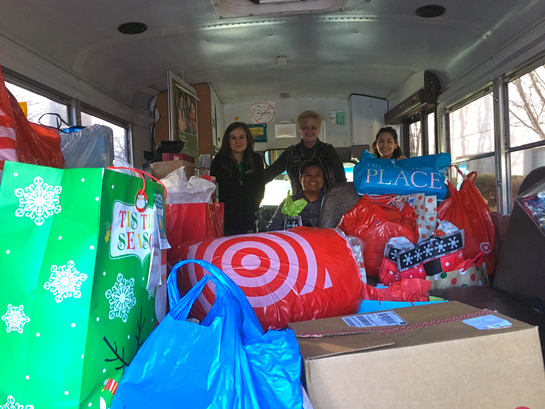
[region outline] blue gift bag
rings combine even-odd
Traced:
[[[401,195],[415,193],[424,193],[428,195],[436,195],[438,199],[442,199],[446,196],[447,188],[445,184],[446,170],[452,161],[449,153],[442,153],[434,155],[427,155],[399,160],[391,159],[379,159],[369,152],[364,151],[354,169],[354,188],[358,194],[396,194]]]
[[[202,260],[185,260],[175,265],[168,279],[167,285],[169,294],[170,312],[145,342],[125,372],[118,386],[111,408],[146,409],[157,407],[164,409],[185,408],[246,409],[301,408],[303,403],[300,382],[301,359],[298,346],[294,333],[290,330],[264,332],[254,312],[241,289],[218,268]],[[181,266],[188,263],[197,263],[211,274],[204,277],[181,299],[176,283],[176,273]],[[199,324],[186,320],[193,304],[209,281],[215,284],[215,302],[205,319]]]

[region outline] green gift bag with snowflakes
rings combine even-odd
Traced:
[[[0,225],[3,231],[0,245],[0,408],[108,408],[123,370],[156,324],[153,295],[149,288],[150,272],[154,257],[152,244],[161,224],[162,194],[160,185],[145,181],[141,178],[106,169],[59,169],[6,161],[0,187]]]

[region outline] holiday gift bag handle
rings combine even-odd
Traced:
[[[189,259],[176,263],[173,267],[167,281],[170,308],[173,309],[183,300],[185,308],[189,305],[188,313],[195,300],[204,288],[209,279],[216,284],[215,295],[218,298],[224,291],[229,293],[239,304],[244,317],[243,326],[243,331],[246,338],[250,339],[263,334],[263,330],[261,325],[258,320],[256,315],[242,290],[224,273],[216,266],[203,260]],[[205,275],[186,295],[182,300],[177,284],[177,272],[179,268],[188,263],[193,263],[197,264],[207,271],[210,275]],[[222,292],[218,293],[219,288]]]
[[[129,170],[134,172],[138,174],[143,181],[143,185],[141,189],[137,191],[135,198],[135,207],[140,213],[144,212],[148,202],[148,199],[146,191],[146,181],[144,175],[149,177],[161,185],[163,189],[165,202],[167,198],[167,192],[166,188],[162,182],[158,179],[143,170],[129,167],[110,166],[106,169],[119,170]],[[140,208],[138,204],[139,202],[138,197],[141,196],[144,198],[144,205]]]
[[[472,171],[470,172],[466,175],[461,171],[457,165],[453,164],[449,165],[449,168],[454,168],[462,178],[463,180],[467,180],[472,183],[476,180],[477,174],[477,172],[476,171]]]

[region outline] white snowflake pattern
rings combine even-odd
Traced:
[[[24,306],[22,305],[16,307],[11,304],[8,304],[7,311],[1,318],[6,324],[6,330],[8,333],[16,330],[19,334],[23,333],[23,328],[26,323],[30,321],[30,319],[24,312]]]
[[[410,254],[406,254],[403,261],[404,261],[404,264],[409,265],[411,264],[412,260],[412,256]]]
[[[16,402],[14,397],[10,395],[10,396],[7,397],[7,401],[6,404],[2,405],[1,408],[4,409],[34,409],[34,405],[26,405],[20,404]]]
[[[450,249],[454,249],[457,248],[458,244],[458,239],[455,237],[450,237],[448,245],[452,248]]]
[[[30,185],[24,188],[19,188],[15,189],[15,196],[19,198],[19,207],[15,212],[15,216],[20,217],[28,217],[35,222],[38,226],[42,225],[47,218],[61,211],[61,207],[59,204],[59,195],[62,189],[62,186],[52,186],[44,182],[42,178],[37,176]]]
[[[55,300],[58,304],[66,298],[72,297],[77,298],[81,298],[81,293],[80,289],[83,282],[87,279],[87,275],[78,271],[75,267],[75,263],[71,260],[65,265],[58,266],[53,264],[50,269],[51,275],[48,282],[44,283],[44,288],[52,292],[55,296]]]
[[[127,321],[129,312],[136,304],[136,298],[134,295],[134,278],[125,279],[120,272],[117,276],[117,280],[113,287],[107,290],[105,294],[110,304],[109,319],[113,319],[116,317],[121,318],[125,324]]]
[[[415,260],[418,261],[422,260],[423,255],[420,249],[417,249],[414,254],[415,256]]]
[[[425,253],[427,257],[431,256],[433,252],[433,245],[429,244],[424,248]]]
[[[445,249],[445,244],[442,242],[438,242],[436,248],[436,250],[440,253],[442,253]]]

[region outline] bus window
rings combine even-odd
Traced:
[[[427,124],[428,155],[429,154],[435,154],[437,153],[436,148],[436,142],[435,119],[435,113],[431,113],[426,116]]]
[[[464,157],[472,156],[485,153],[494,152],[494,131],[493,100],[492,93],[489,93],[484,96],[450,113],[449,117],[450,125],[450,147],[453,160]]]
[[[497,211],[497,183],[495,173],[495,160],[493,155],[488,157],[469,160],[456,163],[459,169],[466,175],[472,171],[477,171],[477,177],[475,184],[487,202],[490,210],[493,212]],[[462,180],[457,171],[452,171],[451,176],[454,184],[459,188]]]
[[[125,166],[131,162],[129,153],[127,149],[128,145],[127,140],[127,129],[82,111],[81,114],[81,121],[83,126],[100,125],[104,125],[109,127],[113,130],[114,148],[114,166]]]
[[[509,104],[509,130],[512,191],[513,197],[518,194],[518,189],[523,178],[532,170],[545,163],[545,146],[537,146],[545,143],[545,65],[534,70],[509,82],[508,86]]]
[[[494,149],[494,131],[493,98],[492,93],[489,93],[449,113],[450,143],[450,149],[453,161],[464,173],[477,171],[477,178],[475,183],[483,196],[488,202],[491,211],[497,211],[497,188]],[[457,173],[451,173],[459,186],[461,180],[457,178]]]
[[[421,121],[419,120],[410,124],[409,123],[409,128],[410,150],[409,155],[410,157],[419,156],[423,155],[422,136],[422,130]]]
[[[27,119],[32,122],[38,123],[40,121],[41,124],[58,128],[57,118],[53,115],[43,115],[50,113],[57,114],[68,124],[68,106],[39,94],[16,85],[5,81],[6,86],[8,89],[15,97],[19,103],[26,102],[27,115]]]

